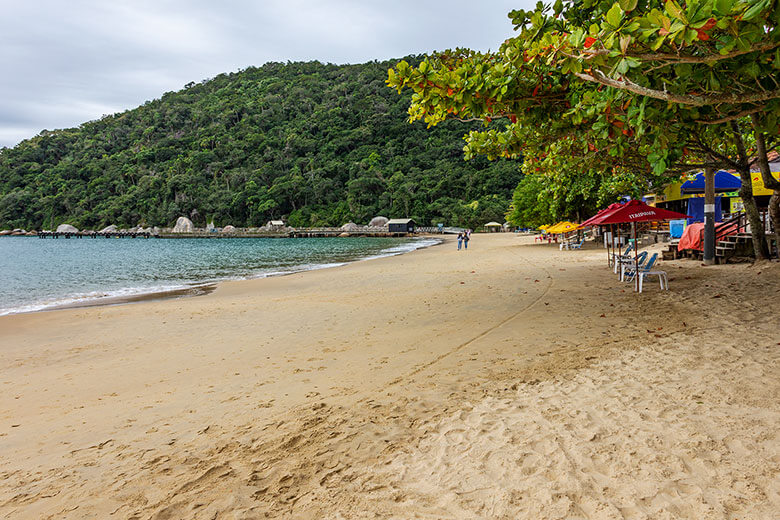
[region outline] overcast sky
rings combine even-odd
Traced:
[[[162,94],[222,73],[275,61],[315,60],[341,64],[381,60],[461,46],[482,50],[495,49],[514,32],[506,13],[514,9],[532,6],[532,0],[377,1],[371,0],[210,0],[99,1],[93,0],[6,0],[0,20],[0,146],[11,146],[46,129],[67,128],[109,114],[133,108]]]

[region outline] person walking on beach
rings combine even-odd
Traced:
[[[458,250],[459,252],[461,249],[462,244],[464,236],[464,234],[463,233],[459,233],[457,238]]]
[[[463,237],[464,249],[468,250],[468,243],[470,239],[470,231],[467,231],[464,235]]]

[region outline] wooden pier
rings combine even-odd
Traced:
[[[132,232],[128,231],[124,232],[119,231],[115,232],[68,232],[42,231],[37,234],[38,238],[51,238],[55,239],[62,238],[68,239],[73,238],[145,238],[159,237],[149,232]]]
[[[186,239],[198,238],[203,239],[257,238],[320,238],[343,237],[405,237],[413,235],[409,233],[391,232],[379,230],[365,230],[345,231],[338,228],[318,228],[316,229],[297,229],[288,231],[256,233],[242,232],[227,233],[200,231],[185,233],[162,232],[158,233],[125,231],[103,232],[88,231],[84,232],[68,232],[42,231],[37,234],[38,238],[66,239],[79,238],[131,238]]]

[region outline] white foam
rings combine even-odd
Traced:
[[[288,269],[260,272],[242,276],[225,277],[193,284],[165,285],[123,288],[106,291],[96,291],[81,293],[39,301],[15,307],[0,308],[0,316],[49,310],[71,305],[86,304],[100,305],[102,301],[120,300],[124,298],[192,289],[206,285],[226,281],[264,278],[274,276],[282,276],[302,272],[342,266],[351,262],[333,262],[327,263],[303,264],[292,266]],[[436,238],[416,238],[406,242],[383,250],[378,254],[358,258],[353,261],[363,261],[394,256],[439,244],[443,240]]]
[[[98,304],[102,301],[125,298],[150,294],[163,293],[197,288],[203,284],[195,285],[167,285],[140,287],[123,288],[107,291],[96,291],[81,293],[55,298],[33,302],[25,305],[14,307],[0,308],[0,316],[11,314],[23,313],[41,311],[66,306],[81,304]]]

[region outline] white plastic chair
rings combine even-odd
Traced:
[[[638,292],[642,293],[643,287],[643,281],[645,277],[650,276],[658,276],[661,290],[669,290],[668,279],[666,271],[658,270],[651,270],[649,271],[639,271],[639,279]]]

